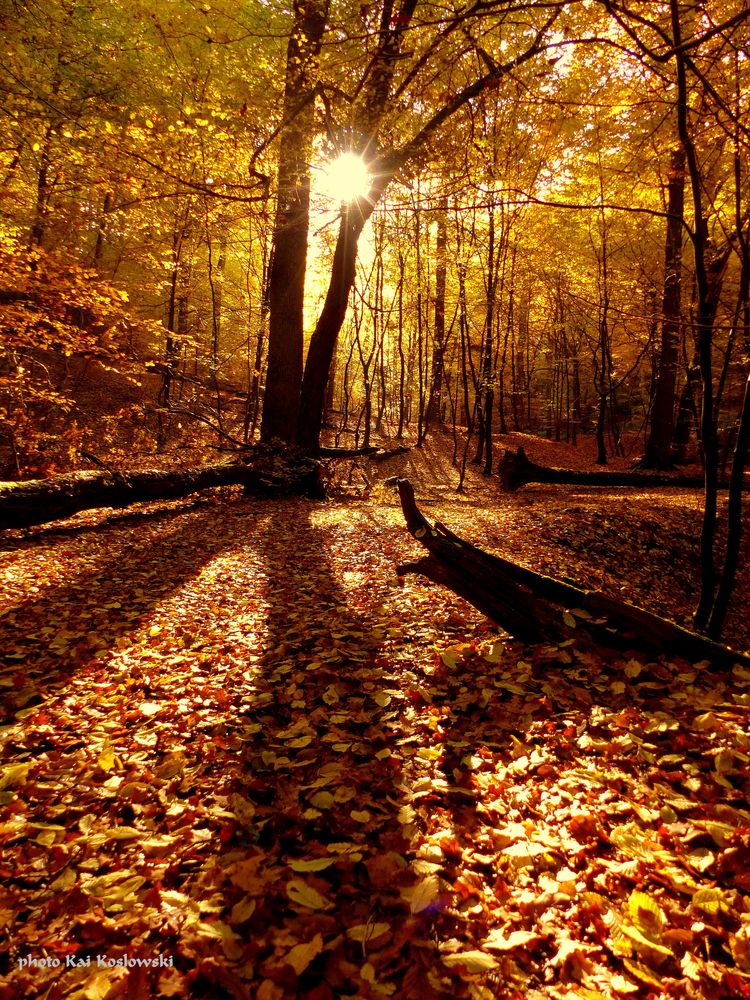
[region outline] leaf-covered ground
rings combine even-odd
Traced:
[[[0,775],[0,998],[228,997],[267,1000],[664,997],[750,997],[750,672],[741,667],[720,674],[707,664],[600,651],[580,639],[560,647],[523,647],[502,636],[459,598],[419,578],[396,579],[394,565],[418,555],[390,491],[377,486],[368,500],[257,502],[230,491],[133,515],[85,514],[64,526],[10,537],[0,559],[5,598],[0,619],[4,723]],[[477,542],[540,569],[603,587],[684,619],[690,610],[699,498],[686,492],[639,495],[545,487],[503,498],[474,478],[465,498],[436,487],[438,455],[426,455],[434,480],[417,491],[427,513]],[[728,637],[747,648],[741,617],[734,616]]]

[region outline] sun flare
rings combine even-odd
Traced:
[[[327,164],[323,171],[321,187],[325,195],[340,202],[351,202],[366,196],[369,190],[372,179],[367,166],[362,157],[355,153],[349,151],[341,154]]]

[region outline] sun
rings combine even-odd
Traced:
[[[372,178],[364,159],[354,152],[347,151],[332,160],[323,168],[320,188],[325,195],[340,202],[352,202],[367,195],[371,185]]]

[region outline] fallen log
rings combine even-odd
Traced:
[[[523,642],[557,642],[570,638],[581,628],[589,632],[596,641],[612,646],[634,645],[679,655],[693,662],[704,660],[727,665],[740,662],[750,667],[750,656],[744,655],[639,607],[597,591],[585,590],[566,581],[548,577],[486,552],[456,535],[438,521],[431,525],[416,505],[413,487],[407,480],[400,480],[398,486],[402,509],[408,530],[429,552],[419,561],[398,565],[397,574],[417,573],[448,587],[471,603],[507,632]]]
[[[502,488],[507,491],[514,491],[530,482],[612,487],[649,487],[704,488],[704,477],[650,473],[602,471],[579,471],[539,465],[528,458],[524,448],[519,446],[516,452],[507,449],[498,465],[498,474]]]
[[[5,483],[0,485],[0,529],[28,527],[68,517],[80,511],[104,507],[123,508],[135,503],[181,498],[207,488],[231,485],[243,485],[248,492],[264,496],[297,494],[322,496],[318,463],[302,456],[289,456],[274,448],[259,446],[247,461],[212,464],[184,470],[150,470],[130,472],[86,471],[54,476],[47,479]]]
[[[410,450],[408,446],[400,445],[393,448],[386,448],[378,446],[372,446],[357,448],[345,448],[322,446],[318,452],[319,457],[332,459],[365,458],[371,461],[380,462],[388,460],[398,455],[406,453]]]

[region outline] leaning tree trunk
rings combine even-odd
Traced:
[[[702,488],[704,483],[703,477],[678,476],[633,472],[595,472],[579,471],[543,466],[533,462],[528,458],[523,448],[519,447],[516,453],[506,450],[498,466],[498,474],[503,490],[514,491],[530,482],[612,487],[650,487]]]
[[[251,493],[266,496],[293,494],[322,495],[318,464],[301,456],[289,456],[278,450],[260,447],[247,462],[227,462],[183,470],[150,470],[126,473],[103,471],[90,471],[54,476],[48,479],[7,483],[0,486],[0,529],[27,527],[65,518],[84,510],[100,508],[123,508],[135,503],[182,498],[206,488],[241,484]]]
[[[318,454],[327,383],[339,333],[345,319],[350,291],[354,283],[358,241],[365,224],[372,213],[375,204],[390,178],[383,175],[375,180],[367,198],[360,198],[351,204],[343,206],[339,231],[326,298],[309,346],[302,383],[296,441],[298,445],[310,454]]]
[[[514,637],[524,642],[565,641],[581,628],[603,645],[646,647],[680,655],[694,661],[709,660],[713,663],[729,665],[739,662],[750,666],[750,658],[645,610],[596,591],[587,591],[565,582],[545,576],[483,551],[455,535],[438,521],[432,526],[417,508],[411,483],[402,479],[398,484],[402,507],[408,530],[428,551],[427,557],[397,567],[398,574],[417,573],[448,587],[468,601]]]

